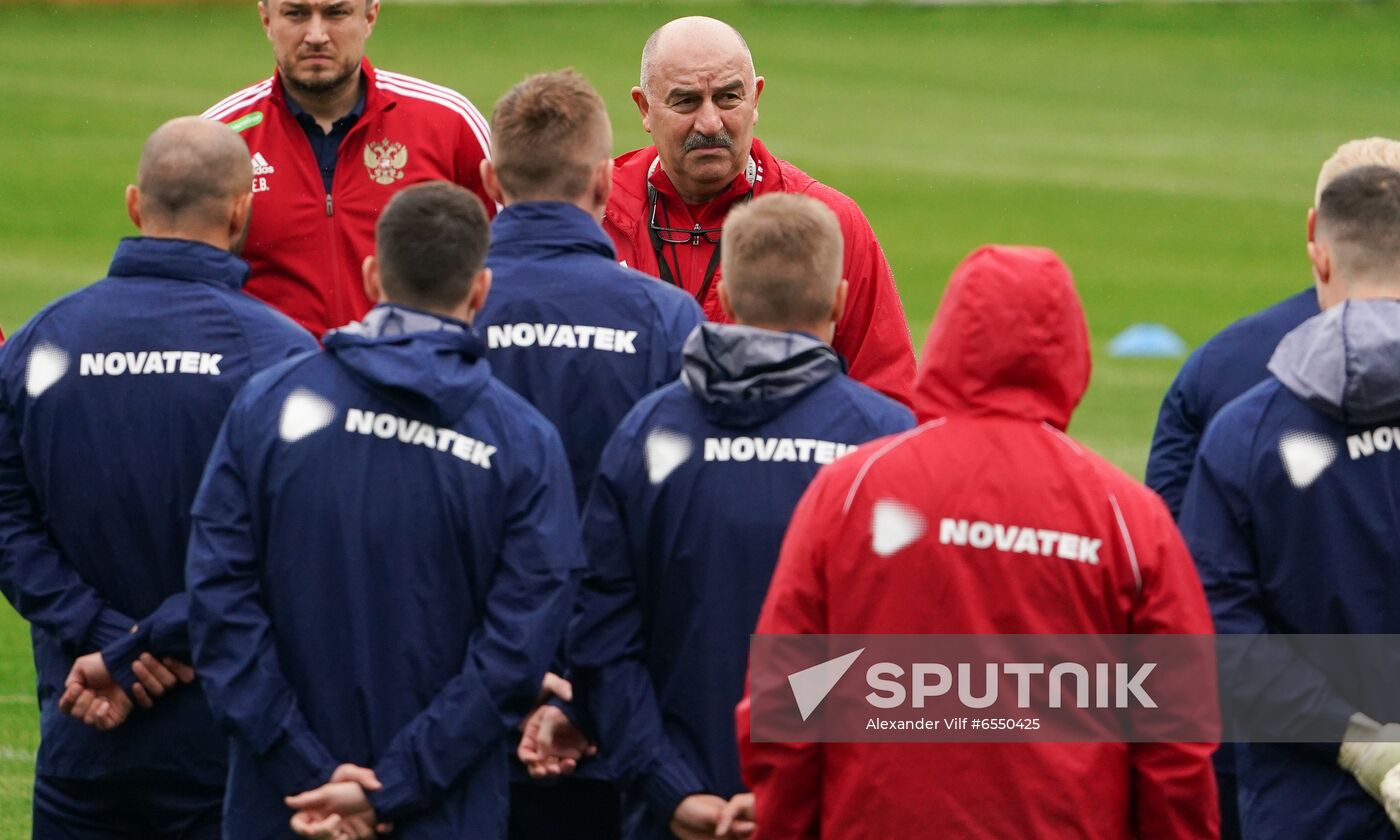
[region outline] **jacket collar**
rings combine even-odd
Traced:
[[[222,286],[235,290],[241,289],[250,272],[250,266],[236,255],[204,243],[180,239],[145,237],[127,237],[120,241],[109,268],[109,275],[115,277],[153,277],[165,279],[204,282]]]
[[[361,63],[361,72],[364,82],[363,97],[363,115],[370,115],[397,105],[398,96],[380,87],[377,78],[377,72],[366,56]],[[274,68],[273,83],[269,94],[272,101],[283,108],[290,114],[295,114],[285,93],[280,68]]]
[[[533,201],[511,204],[499,213],[491,225],[491,250],[508,249],[517,246],[550,246],[559,250],[592,253],[615,260],[615,250],[610,239],[595,219],[579,207],[565,202],[549,201]]]
[[[746,196],[751,188],[755,196],[783,189],[782,173],[777,161],[756,136],[752,142],[750,156],[754,163],[754,182],[750,185],[745,173],[741,172],[720,195],[700,205],[685,205],[668,177],[657,162],[660,156],[653,145],[622,154],[616,159],[614,178],[614,201],[609,203],[622,206],[625,210],[618,218],[610,218],[610,222],[631,231],[634,236],[647,224],[648,203],[647,188],[651,185],[671,209],[686,207],[695,219],[722,220],[734,203]]]

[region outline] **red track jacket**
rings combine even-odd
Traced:
[[[1190,557],[1163,503],[1152,493],[1062,432],[1087,385],[1091,363],[1084,317],[1068,271],[1052,251],[993,247],[977,251],[956,270],[928,339],[915,397],[921,427],[873,442],[820,472],[795,511],[758,625],[759,634],[1113,633],[1211,633],[1211,618]],[[756,794],[760,838],[815,838],[1206,838],[1219,832],[1209,744],[749,744],[746,699],[738,711],[744,777]],[[1050,528],[1103,539],[1098,565],[940,544],[939,524],[945,517]],[[873,504],[893,499],[918,512],[926,525],[923,534],[888,557],[872,551]]]
[[[915,364],[909,331],[892,273],[870,224],[854,200],[810,177],[792,164],[773,157],[756,138],[751,150],[757,180],[751,186],[743,173],[722,194],[702,205],[686,205],[660,166],[651,168],[658,155],[653,146],[623,154],[615,161],[613,189],[602,224],[615,243],[618,259],[628,266],[654,276],[663,276],[649,228],[650,208],[647,185],[655,187],[659,206],[658,222],[669,227],[719,228],[731,207],[751,192],[756,196],[771,192],[801,192],[822,201],[835,212],[843,231],[845,247],[843,276],[849,283],[848,307],[836,330],[833,346],[848,362],[850,376],[908,405]],[[679,260],[679,276],[685,290],[698,298],[709,321],[725,322],[717,296],[719,270],[700,300],[701,289],[715,246],[703,238],[700,244],[663,245],[663,254],[674,270]]]
[[[437,179],[452,181],[474,191],[493,215],[495,206],[482,189],[478,164],[490,153],[487,121],[467,99],[452,90],[389,71],[378,71],[366,60],[362,64],[367,86],[364,112],[341,143],[331,194],[327,195],[306,133],[287,107],[279,74],[225,98],[202,115],[239,129],[253,156],[254,204],[250,232],[242,257],[253,267],[245,291],[284,312],[318,337],[328,330],[358,319],[373,305],[363,291],[361,262],[373,251],[374,227],[382,208],[397,191],[416,183]]]

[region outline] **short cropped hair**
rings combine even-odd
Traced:
[[[586,194],[597,166],[611,155],[611,129],[604,101],[582,76],[571,69],[531,76],[513,87],[497,102],[491,118],[492,144],[492,163],[505,193],[513,200],[545,200],[572,201]]]
[[[1323,192],[1332,181],[1349,171],[1365,166],[1383,166],[1400,169],[1400,142],[1385,137],[1371,137],[1364,139],[1351,140],[1341,145],[1321,167],[1315,191],[1314,207],[1319,207]]]
[[[477,197],[459,186],[443,181],[432,181],[407,188],[394,195],[381,214],[376,227],[376,251],[382,289],[389,301],[425,309],[441,311],[456,308],[469,295],[473,278],[482,269],[489,242],[489,223],[485,210]]]
[[[1323,191],[1318,207],[1317,236],[1332,245],[1338,265],[1353,275],[1369,275],[1374,279],[1384,279],[1400,286],[1400,171],[1384,166],[1366,166],[1349,172],[1336,179]]]
[[[843,236],[836,215],[821,201],[799,194],[777,193],[762,196],[731,211],[722,227],[722,278],[736,316],[744,322],[758,325],[803,326],[821,323],[829,316],[843,271]]]

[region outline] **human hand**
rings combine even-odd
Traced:
[[[712,794],[692,794],[683,799],[674,812],[669,827],[672,833],[682,840],[711,840],[715,837],[719,820],[727,803],[723,798]]]
[[[375,812],[366,795],[366,791],[383,789],[372,769],[350,764],[341,764],[333,773],[330,781],[318,788],[284,799],[285,804],[296,812],[291,819],[291,828],[300,836],[325,840],[365,840],[378,834],[392,831],[392,824],[377,822]]]
[[[132,701],[112,679],[99,651],[78,658],[74,663],[65,681],[65,690],[59,701],[59,711],[103,731],[110,730],[121,724],[129,715],[132,709]]]
[[[171,657],[165,657],[159,660],[150,652],[144,652],[132,664],[131,669],[138,681],[131,686],[131,692],[137,703],[146,709],[153,707],[155,701],[180,684],[188,684],[194,680],[195,673],[192,667]]]
[[[571,682],[552,672],[547,672],[543,678],[540,691],[536,701],[537,706],[545,703],[552,697],[557,697],[567,703],[573,701],[572,687]]]
[[[755,812],[755,798],[752,792],[744,792],[736,795],[726,803],[718,821],[715,832],[715,837],[730,837],[742,840],[751,836],[756,829]]]
[[[527,718],[517,752],[517,757],[524,765],[532,778],[549,778],[568,774],[575,770],[579,759],[596,755],[597,749],[568,719],[563,711],[553,705],[541,705]]]

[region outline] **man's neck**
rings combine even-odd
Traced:
[[[142,237],[152,239],[167,239],[197,242],[225,251],[229,250],[230,242],[227,231],[179,229],[157,227],[150,225],[146,225],[139,229]]]
[[[283,85],[285,94],[296,102],[299,107],[313,118],[324,132],[329,133],[334,123],[351,112],[359,100],[364,82],[362,73],[357,73],[340,88],[322,93],[306,91],[285,80]]]

